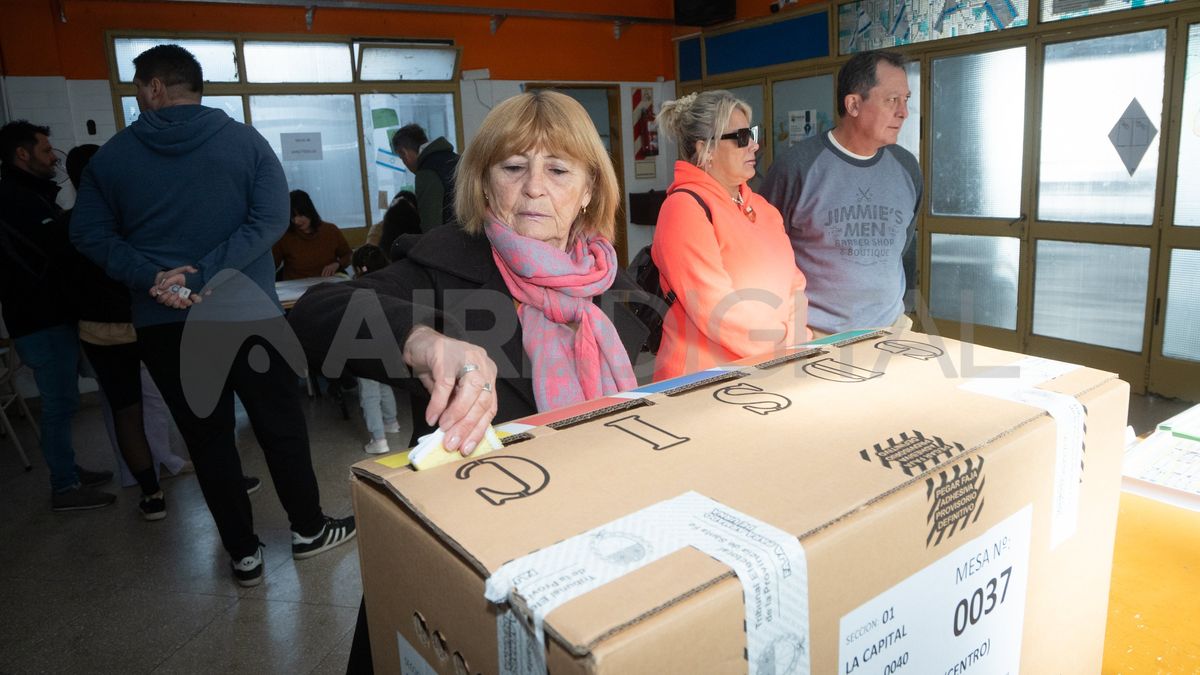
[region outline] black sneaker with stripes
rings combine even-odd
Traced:
[[[263,557],[262,552],[263,546],[260,544],[253,554],[240,559],[231,559],[232,572],[236,582],[243,587],[252,587],[257,585],[261,582],[263,574]]]
[[[310,537],[305,537],[294,531],[292,533],[292,547],[294,559],[305,559],[338,546],[354,538],[356,534],[356,529],[354,516],[337,519],[327,516],[321,531]]]

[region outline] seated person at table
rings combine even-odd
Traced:
[[[291,223],[289,229],[273,247],[272,252],[277,267],[282,264],[278,279],[287,280],[315,277],[329,277],[350,265],[352,252],[345,238],[338,227],[321,219],[309,195],[301,190],[294,190],[290,193],[291,209]]]
[[[621,198],[610,160],[587,113],[578,102],[555,91],[524,92],[495,106],[462,156],[458,169],[455,209],[459,222],[427,231],[406,258],[361,279],[316,287],[301,299],[288,318],[311,358],[324,362],[355,290],[375,291],[374,311],[382,311],[397,346],[395,362],[352,358],[346,365],[356,375],[406,386],[415,393],[428,391],[423,420],[446,431],[445,448],[470,455],[494,418],[508,420],[636,387],[632,363],[647,333],[626,302],[644,299],[634,281],[619,268],[612,243],[616,208]],[[351,654],[350,672],[371,672],[364,609]],[[473,336],[478,344],[459,339]]]

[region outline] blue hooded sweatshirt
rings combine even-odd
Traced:
[[[230,273],[210,284],[223,269],[247,276],[263,293],[238,304],[237,316],[225,316],[225,320],[256,320],[281,314],[274,286],[274,263],[270,249],[288,228],[290,211],[287,183],[280,162],[266,140],[257,131],[228,117],[223,111],[199,105],[180,105],[146,112],[102,147],[86,168],[70,224],[70,238],[79,251],[133,291],[133,324],[143,326],[185,321],[192,310],[173,309],[157,302],[148,294],[158,272],[190,264],[199,271],[188,275],[187,286],[193,291],[221,292],[218,286]]]

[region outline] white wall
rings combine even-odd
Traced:
[[[675,147],[659,133],[659,154],[655,162],[655,178],[639,179],[635,177],[632,107],[632,92],[634,88],[647,87],[652,89],[656,111],[662,102],[675,97],[675,82],[618,82],[620,89],[620,117],[624,183],[627,193],[666,189],[672,181]],[[482,79],[461,81],[461,96],[464,143],[470,142],[486,115],[496,103],[522,92],[525,82]],[[654,227],[630,224],[627,230],[627,248],[630,258],[650,242]],[[607,82],[573,82],[569,84],[614,84]],[[626,212],[630,211],[626,194]]]
[[[51,127],[51,143],[59,153],[60,161],[65,160],[66,153],[77,145],[88,143],[101,145],[117,132],[108,80],[68,80],[62,77],[4,77],[6,113],[8,120],[25,119],[32,123]],[[58,197],[58,204],[68,209],[74,202],[75,193],[64,172],[60,171],[60,184],[63,188]],[[94,122],[96,133],[88,133],[87,124],[89,120]]]

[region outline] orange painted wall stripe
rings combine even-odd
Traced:
[[[108,79],[108,70],[104,34],[106,30],[155,30],[167,32],[209,32],[451,39],[462,48],[462,69],[489,68],[492,79],[639,81],[674,78],[673,28],[668,25],[633,25],[623,27],[621,39],[614,39],[612,23],[508,18],[493,36],[487,16],[459,15],[317,8],[312,32],[306,30],[304,8],[135,2],[110,0],[56,0],[66,13],[66,24],[60,21],[54,0],[0,0],[0,51],[6,76],[61,75],[69,79]],[[673,0],[574,0],[568,9],[553,0],[452,0],[454,4],[669,18],[673,12]]]

